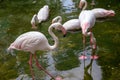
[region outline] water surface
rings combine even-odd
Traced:
[[[99,0],[95,0],[96,5],[94,7],[90,5],[91,1],[92,0],[88,0],[88,5],[87,9],[97,8],[99,7],[107,9],[111,9],[115,11],[116,15],[114,17],[103,19],[97,19],[96,23],[93,29],[93,32],[97,41],[97,49],[95,52],[99,57],[99,59],[95,60],[90,60],[90,56],[94,51],[90,48],[89,37],[87,40],[85,51],[88,58],[87,60],[79,60],[79,56],[83,53],[82,35],[81,32],[69,33],[67,34],[66,38],[63,38],[61,33],[57,31],[54,31],[55,33],[59,38],[60,44],[57,50],[55,51],[49,52],[37,51],[37,55],[41,64],[42,65],[52,74],[55,76],[60,75],[58,76],[62,76],[65,80],[120,80],[120,57],[119,59],[120,53],[120,21],[120,11],[119,9],[120,5],[120,1],[119,0],[113,1],[115,0],[105,0],[107,1],[102,0],[98,1]],[[19,78],[23,77],[27,79],[25,80],[30,80],[31,76],[28,63],[29,57],[29,53],[27,52],[28,53],[21,51],[14,51],[14,55],[7,54],[6,50],[9,45],[21,34],[32,30],[31,27],[30,21],[33,15],[38,12],[39,9],[43,6],[47,4],[49,5],[50,9],[50,14],[48,20],[38,25],[38,31],[40,31],[45,34],[51,45],[53,41],[47,31],[48,28],[51,23],[51,20],[55,17],[59,15],[63,17],[63,23],[70,19],[77,18],[80,12],[78,8],[79,0],[52,0],[54,1],[48,0],[40,0],[42,1],[36,0],[27,0],[29,1],[23,0],[11,0],[13,1],[5,0],[0,0],[0,80],[11,80],[15,79],[22,80]],[[49,80],[50,78],[49,76],[44,73],[44,72],[37,69],[37,68],[34,63],[33,66],[35,72],[36,80]]]

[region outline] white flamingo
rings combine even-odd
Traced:
[[[49,15],[49,7],[50,6],[46,5],[42,7],[37,14],[34,14],[31,20],[31,21],[32,28],[36,28],[34,29],[38,28],[36,26],[37,24],[43,22],[41,21],[46,21]]]
[[[92,46],[93,49],[96,49],[96,41],[94,36],[92,32],[92,27],[94,26],[96,19],[94,13],[90,10],[84,10],[80,13],[79,18],[79,20],[81,24],[80,25],[82,30],[83,38],[83,47],[85,50],[85,45],[86,39],[85,38],[86,36],[90,36],[90,42]],[[85,54],[84,52],[82,56],[80,56],[80,59],[86,59],[87,57],[86,58]]]
[[[113,10],[108,10],[101,8],[95,8],[91,10],[91,12],[92,10],[96,18],[101,18],[114,16],[115,15],[115,11]]]
[[[113,16],[115,15],[115,11],[113,10],[109,10],[102,8],[95,8],[91,10],[91,12],[92,10],[96,18],[101,18]],[[82,10],[85,10],[87,7],[87,1],[85,0],[81,0],[79,4],[79,8]],[[93,1],[94,1],[95,0],[93,0]]]
[[[49,45],[47,38],[43,35],[45,34],[39,33],[41,32],[33,31],[27,32],[21,35],[9,46],[8,51],[9,52],[11,52],[13,49],[27,51],[25,52],[29,52],[31,53],[30,56],[29,63],[32,76],[33,80],[34,80],[34,75],[32,69],[32,59],[33,55],[36,61],[36,66],[40,69],[44,70],[48,75],[55,79],[52,75],[47,72],[39,63],[37,57],[36,59],[36,54],[34,53],[38,50],[46,51],[51,50],[52,50],[58,47],[59,42],[57,37],[56,36],[52,31],[53,28],[57,29],[55,28],[57,28],[62,31],[65,36],[66,32],[60,23],[53,23],[55,24],[51,24],[48,30],[49,34],[51,35],[55,42],[54,45],[50,46],[52,45]]]
[[[67,21],[63,24],[63,28],[64,27],[66,31],[70,31],[79,30],[80,28],[80,24],[79,19],[72,19]],[[62,17],[60,16],[56,16],[58,17],[53,18],[52,23],[56,23],[57,22],[62,23]]]

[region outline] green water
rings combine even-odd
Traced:
[[[6,50],[9,45],[21,34],[25,32],[30,31],[32,30],[30,22],[33,15],[33,14],[37,13],[40,8],[45,5],[48,4],[50,8],[50,14],[48,20],[38,25],[38,31],[40,31],[45,34],[51,45],[53,41],[47,31],[48,28],[51,23],[51,20],[55,17],[59,15],[63,17],[63,23],[68,20],[74,18],[78,18],[78,16],[80,12],[78,8],[78,6],[79,0],[74,0],[73,1],[74,5],[68,6],[67,7],[63,6],[65,4],[65,0],[53,0],[51,3],[51,0],[35,0],[38,2],[34,3],[33,4],[33,0],[11,0],[13,1],[7,0],[0,0],[0,80],[8,80],[15,79],[21,74],[28,74],[31,78],[31,76],[28,63],[29,57],[29,53],[28,53],[21,51],[16,51],[15,49],[15,55],[13,55],[7,54]],[[107,9],[113,9],[116,13],[114,17],[109,18],[100,20],[97,20],[97,21],[93,29],[93,32],[96,38],[97,42],[97,46],[98,48],[96,52],[99,56],[99,59],[91,62],[90,64],[90,59],[86,60],[86,64],[89,64],[88,67],[83,66],[83,61],[78,60],[78,57],[83,50],[82,43],[82,36],[80,31],[75,33],[68,33],[66,37],[64,38],[63,38],[61,33],[56,31],[54,31],[59,38],[60,43],[59,47],[56,51],[50,52],[54,55],[52,57],[55,62],[55,66],[56,70],[61,71],[69,71],[75,69],[75,68],[84,67],[85,72],[84,73],[80,73],[79,69],[78,71],[80,74],[78,75],[84,75],[84,80],[95,80],[96,78],[90,75],[87,71],[89,67],[93,67],[96,65],[100,67],[101,77],[100,79],[99,76],[97,80],[120,80],[120,57],[119,59],[120,53],[120,8],[120,1],[118,0],[98,0],[100,1],[94,0],[96,1],[96,5],[95,7],[99,7]],[[48,59],[44,56],[48,52],[37,51],[38,58],[41,54],[40,62],[44,67],[48,67]],[[40,80],[40,77],[43,76],[43,72],[40,71],[33,65],[36,77],[37,80]],[[86,9],[91,9],[94,8],[90,6],[91,0],[89,0],[88,3],[88,8]],[[87,46],[89,46],[89,42],[87,39]],[[88,53],[89,53],[93,52],[88,49]],[[73,0],[66,0],[69,1],[66,3],[68,3]],[[94,73],[94,70],[92,74],[97,74],[97,72]],[[72,71],[76,73],[78,72]],[[91,65],[93,63],[94,63],[92,66]],[[62,77],[66,78],[65,76]],[[61,75],[60,72],[59,75]]]

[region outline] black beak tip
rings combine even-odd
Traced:
[[[64,34],[63,37],[66,37],[66,34]]]

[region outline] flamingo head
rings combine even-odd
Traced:
[[[59,25],[54,27],[57,31],[58,30],[62,31],[64,37],[65,37],[67,32],[66,31],[64,27],[63,27],[61,23],[53,23]]]
[[[108,16],[115,16],[115,12],[113,10],[109,10],[107,13]]]
[[[7,53],[12,55],[13,57],[15,55],[14,51],[15,47],[13,45],[12,47],[12,43],[9,48],[6,49]]]
[[[38,21],[37,15],[35,15],[37,14],[33,15],[31,22],[32,28],[35,29],[37,28],[36,25]]]
[[[80,10],[84,10],[87,6],[87,4],[86,0],[80,0],[79,6]]]

